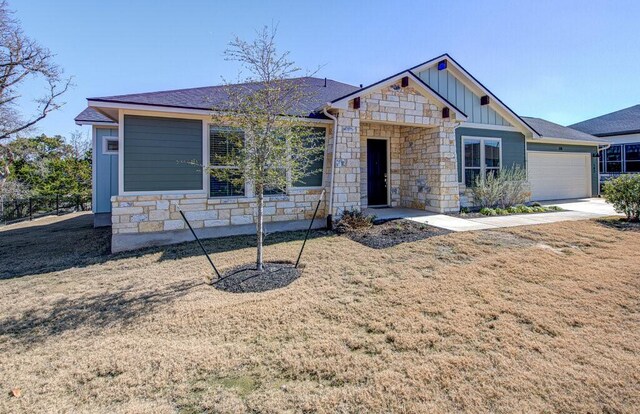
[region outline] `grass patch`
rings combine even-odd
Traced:
[[[0,280],[0,385],[0,412],[20,413],[59,412],[213,413],[288,412],[511,412],[516,405],[521,412],[633,412],[640,404],[636,373],[640,371],[638,316],[640,249],[638,233],[603,224],[607,221],[577,221],[485,231],[446,234],[377,250],[329,232],[313,232],[305,250],[303,275],[282,289],[240,295],[221,291],[203,282],[212,270],[194,242],[120,255],[104,254],[99,233],[81,222],[62,218],[31,226],[0,230],[0,268],[12,278]],[[222,273],[254,259],[252,236],[203,241]],[[301,242],[299,233],[270,234],[264,260],[275,262],[295,259]],[[61,255],[54,266],[47,266],[52,250]],[[24,260],[19,259],[23,244],[30,244]],[[11,389],[20,389],[20,397],[8,395]]]

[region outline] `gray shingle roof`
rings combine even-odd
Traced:
[[[587,141],[592,141],[595,143],[600,143],[605,144],[606,142],[592,135],[567,127],[539,118],[531,117],[521,117],[530,125],[543,137],[548,138],[556,138],[572,140]]]
[[[106,116],[102,114],[93,108],[88,107],[82,111],[79,115],[75,117],[75,122],[98,122],[113,123],[114,121]]]
[[[570,125],[570,127],[584,132],[599,136],[619,135],[640,132],[640,104],[617,111]]]
[[[188,109],[196,109],[209,110],[213,108],[224,109],[229,97],[225,86],[215,86],[144,93],[88,98],[92,101],[161,106]],[[302,77],[287,80],[299,84],[302,90],[309,93],[310,97],[304,100],[300,106],[291,110],[290,115],[309,114],[313,113],[326,103],[359,89],[355,86],[327,79],[325,84],[325,78]],[[231,86],[250,90],[261,86],[257,83],[246,83]]]

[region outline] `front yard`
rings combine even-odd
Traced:
[[[106,255],[108,232],[92,230],[88,216],[43,219],[26,228],[0,228],[0,412],[134,412],[138,413],[263,412],[634,412],[640,405],[640,233],[589,220],[500,230],[445,234],[384,249],[372,249],[346,237],[317,232],[306,246],[304,275],[286,288],[251,295],[220,292],[203,282],[212,270],[195,243],[114,256]],[[251,239],[232,238],[204,242],[219,267],[224,270],[254,259]],[[294,260],[303,233],[269,235],[266,256],[267,260]],[[20,397],[9,395],[17,387]]]

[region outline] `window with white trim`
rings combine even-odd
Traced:
[[[630,143],[626,144],[620,144],[612,145],[607,149],[602,151],[600,155],[600,172],[603,173],[613,174],[628,173],[640,173],[640,143]]]
[[[103,154],[108,155],[116,155],[118,154],[119,144],[118,139],[119,138],[115,137],[110,138],[106,137],[103,140]]]
[[[625,164],[624,171],[627,173],[640,173],[640,143],[634,143],[632,144],[625,144]]]
[[[486,177],[489,173],[497,174],[501,168],[502,160],[501,138],[473,137],[462,137],[463,147],[463,181],[466,187],[472,187],[475,183],[477,177]]]
[[[242,131],[235,129],[210,126],[210,169],[226,169],[237,170],[237,174],[233,174],[228,180],[222,180],[210,174],[210,197],[221,197],[244,196],[245,192],[245,187],[241,172],[237,166],[223,165],[219,157],[225,157],[230,155],[237,147],[238,141],[244,138]]]
[[[606,172],[611,173],[619,173],[623,172],[622,153],[623,145],[611,145],[606,151],[605,159],[605,163],[604,167]]]

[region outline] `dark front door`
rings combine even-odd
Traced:
[[[387,192],[387,140],[369,139],[367,142],[367,168],[368,206],[388,205]]]

